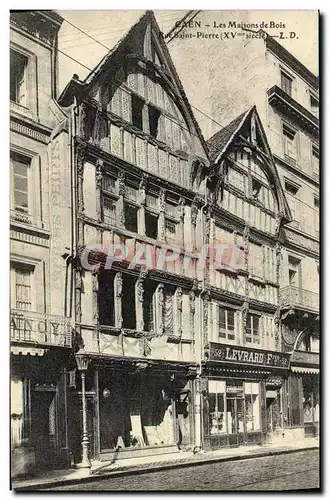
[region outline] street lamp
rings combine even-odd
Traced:
[[[91,464],[88,455],[89,444],[89,440],[87,426],[87,409],[86,405],[85,382],[85,372],[87,371],[90,359],[84,350],[85,349],[80,349],[75,355],[77,367],[80,372],[81,376],[82,396],[82,410],[83,424],[82,447],[82,460],[81,467],[86,468],[90,468]]]

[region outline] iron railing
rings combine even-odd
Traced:
[[[319,294],[315,292],[309,291],[298,287],[292,286],[287,286],[280,289],[281,306],[298,307],[305,309],[317,311],[319,310]]]

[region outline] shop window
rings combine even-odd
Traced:
[[[160,116],[160,112],[158,109],[151,105],[149,105],[148,108],[149,128],[150,135],[155,138],[157,138],[158,134],[159,120]]]
[[[244,382],[245,401],[246,415],[245,414],[246,422],[246,431],[255,431],[260,430],[260,412],[259,389],[259,382]]]
[[[219,339],[224,339],[234,341],[235,339],[235,311],[233,310],[227,309],[217,306],[217,326]]]
[[[245,339],[247,343],[258,344],[260,344],[260,317],[256,315],[252,314],[248,314],[247,317]]]
[[[281,72],[281,86],[282,90],[288,94],[290,97],[292,94],[292,82],[293,82],[292,78],[288,76],[285,72]]]
[[[99,324],[106,326],[115,326],[115,316],[114,293],[114,279],[115,275],[112,271],[106,270],[101,270],[99,276],[98,300],[99,320]]]
[[[141,130],[143,130],[143,113],[144,101],[134,94],[132,94],[132,122],[135,127]]]
[[[115,225],[116,223],[116,201],[110,197],[104,196],[103,201],[103,216],[104,222],[111,225]]]
[[[137,218],[138,208],[134,205],[125,202],[124,205],[125,224],[125,228],[130,231],[137,233],[138,231],[138,227]]]
[[[149,238],[157,239],[158,235],[158,216],[154,214],[147,211],[145,211],[145,232],[146,236],[151,237]]]
[[[24,311],[29,311],[33,310],[33,305],[32,282],[34,269],[33,266],[22,264],[24,263],[16,263],[12,265],[13,274],[12,276],[14,291],[14,295],[13,297],[14,301],[13,308]]]
[[[10,49],[10,100],[22,106],[27,107],[27,78],[28,58],[19,52],[12,49]]]
[[[123,328],[136,329],[136,316],[135,293],[135,278],[124,273],[122,281],[122,310]]]
[[[216,434],[227,433],[227,418],[225,406],[226,389],[226,385],[225,381],[218,381],[210,380],[209,382],[208,405],[209,403],[209,434]]]
[[[12,185],[12,209],[18,212],[22,213],[22,216],[27,216],[29,212],[29,178],[31,162],[31,159],[24,156],[15,152],[11,152],[10,157],[11,163]]]
[[[288,157],[293,160],[297,160],[297,149],[296,145],[297,141],[297,131],[284,124],[283,127],[284,152],[284,154]]]

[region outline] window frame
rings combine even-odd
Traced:
[[[280,68],[280,87],[285,93],[291,97],[292,97],[293,91],[293,86],[294,78],[286,71],[282,68]],[[284,83],[284,78],[290,85],[290,91],[287,92],[286,87],[286,86]]]
[[[296,162],[299,156],[298,139],[298,130],[283,121],[282,124],[283,151],[284,157],[289,159],[291,161]],[[287,145],[289,144],[291,144],[291,149],[292,151],[290,155]],[[287,142],[289,139],[290,143]],[[293,138],[291,137],[293,134]]]
[[[216,315],[217,337],[219,342],[226,341],[229,343],[235,343],[237,337],[236,330],[237,320],[236,313],[237,315],[237,310],[233,308],[229,308],[220,304],[216,304]],[[229,325],[228,317],[228,313],[233,313],[233,330],[228,329],[228,323]],[[222,329],[220,325],[221,324],[220,317],[220,311],[224,311],[225,323],[225,329]],[[221,333],[225,335],[221,337]],[[230,334],[233,338],[229,338]]]
[[[19,53],[28,59],[28,62],[26,70],[27,90],[26,105],[24,106],[10,100],[10,107],[12,111],[18,112],[28,116],[37,118],[38,112],[38,97],[37,74],[37,56],[32,52],[21,46],[13,41],[10,41],[10,49],[14,51]]]
[[[35,170],[37,167],[41,168],[37,164],[37,154],[11,143],[10,146],[10,210],[13,218],[21,222],[31,224],[33,223],[37,225],[44,222],[41,218],[41,190],[40,179]],[[15,209],[14,190],[14,183],[13,160],[12,156],[17,155],[23,157],[29,163],[28,170],[28,213],[18,211]],[[39,192],[39,197],[34,195]]]
[[[34,312],[36,311],[36,299],[35,280],[36,264],[31,262],[27,260],[18,260],[14,259],[10,261],[11,289],[11,309],[13,309],[27,313]],[[31,299],[31,305],[29,309],[19,309],[17,306],[17,296],[16,291],[17,281],[16,277],[18,268],[20,270],[28,270],[30,278],[30,289]]]
[[[261,346],[261,331],[260,333],[261,325],[261,315],[254,312],[247,312],[247,317],[245,329],[245,333],[244,337],[246,345],[256,345]],[[254,323],[254,318],[257,318],[258,323],[257,330],[257,334],[255,334]],[[250,317],[250,333],[248,333],[249,328],[248,327],[248,320]],[[250,338],[250,340],[246,339]],[[256,337],[256,342],[255,340]]]

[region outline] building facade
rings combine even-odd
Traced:
[[[10,182],[11,189],[10,208],[10,329],[11,373],[11,424],[12,470],[13,475],[26,472],[28,468],[54,466],[63,460],[68,451],[66,440],[67,429],[66,418],[64,376],[63,368],[67,361],[71,346],[71,334],[69,312],[66,305],[65,278],[65,262],[60,255],[65,251],[58,243],[58,225],[59,211],[63,209],[63,216],[67,217],[64,192],[60,193],[56,188],[56,175],[51,179],[48,158],[48,148],[55,119],[48,102],[57,98],[57,35],[63,19],[53,11],[37,12],[11,13],[10,20]]]
[[[225,39],[225,43],[200,38],[196,44],[184,36],[213,24],[213,11],[192,11],[185,20],[186,24],[177,26],[167,38],[168,48],[179,72],[187,94],[193,96],[193,104],[224,126],[250,106],[256,105],[260,117],[264,126],[273,157],[290,209],[293,220],[282,229],[282,262],[280,279],[281,335],[283,351],[292,353],[290,379],[284,385],[282,408],[284,415],[285,438],[317,434],[319,414],[319,224],[319,82],[316,76],[272,37],[263,31],[252,27],[254,13],[243,11],[225,12],[222,19],[218,18],[217,25],[222,21],[228,29],[227,19],[231,19],[231,30],[237,32],[238,36]],[[205,94],[198,92],[199,79],[205,74],[212,76]],[[203,127],[212,136],[218,125],[209,120]],[[194,28],[194,22],[199,22],[203,28]],[[196,56],[201,52],[207,56],[201,59]],[[189,74],[199,74],[195,79],[190,79]],[[218,42],[221,52],[218,58]]]

